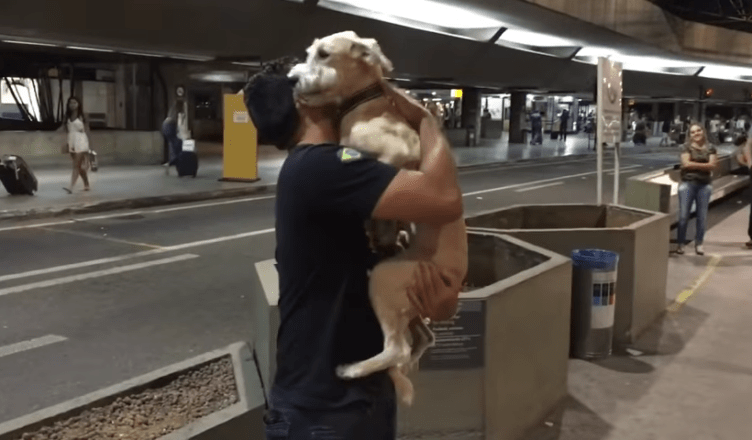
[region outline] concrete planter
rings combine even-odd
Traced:
[[[466,280],[476,289],[462,294],[460,309],[453,321],[433,324],[438,344],[425,354],[418,371],[410,374],[416,390],[416,398],[412,408],[399,407],[399,438],[468,438],[503,440],[519,440],[531,428],[540,422],[567,394],[570,306],[571,263],[567,258],[510,237],[491,232],[469,233],[469,272]],[[273,377],[276,335],[279,320],[277,306],[278,295],[276,271],[273,260],[256,264],[265,295],[257,299],[259,315],[256,321],[256,342],[263,365],[266,377]]]
[[[618,252],[620,256],[618,274],[614,334],[614,343],[619,344],[631,344],[647,326],[662,314],[666,307],[666,294],[670,232],[670,217],[665,214],[620,206],[606,206],[564,204],[560,205],[527,205],[486,212],[466,218],[466,223],[472,231],[495,231],[512,236],[568,257],[574,249],[597,248]]]
[[[0,440],[16,440],[26,432],[31,432],[77,415],[88,409],[109,405],[118,398],[136,394],[147,389],[158,387],[188,372],[227,357],[231,357],[238,396],[238,401],[231,406],[197,420],[179,429],[161,437],[160,440],[215,440],[264,438],[251,436],[251,432],[263,432],[263,422],[264,400],[250,349],[246,343],[236,343],[226,348],[205,354],[197,357],[147,374],[69,401],[47,408],[26,416],[0,424]]]

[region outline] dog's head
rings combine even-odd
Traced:
[[[335,103],[339,104],[345,99],[374,83],[381,80],[384,74],[392,71],[393,67],[391,61],[386,58],[376,40],[360,38],[355,32],[345,31],[320,39],[316,39],[307,50],[307,59],[305,63],[296,65],[288,75],[298,81],[295,88],[296,97],[304,100],[310,105],[325,105]]]

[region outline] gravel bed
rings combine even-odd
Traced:
[[[157,388],[148,389],[136,394],[122,397],[105,406],[88,409],[77,415],[42,428],[34,432],[25,433],[15,440],[103,440],[107,439],[130,440],[155,440],[185,426],[191,422],[230,406],[238,401],[238,396],[231,357],[226,357],[197,369],[184,373],[165,385]]]

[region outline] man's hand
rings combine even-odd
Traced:
[[[451,277],[442,277],[436,265],[430,262],[421,261],[414,275],[414,284],[408,288],[408,298],[419,313],[422,318],[427,317],[433,321],[444,321],[452,318],[456,313],[461,285],[452,285]]]
[[[416,131],[420,132],[420,127],[423,121],[427,118],[433,120],[433,117],[429,110],[416,100],[410,96],[405,91],[396,88],[387,82],[383,80],[382,87],[385,95],[395,106],[397,110]]]

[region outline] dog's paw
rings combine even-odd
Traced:
[[[343,379],[353,379],[361,377],[362,375],[359,369],[351,365],[343,365],[336,368],[336,372],[337,376]]]

